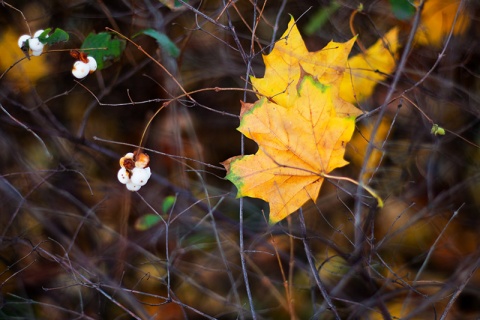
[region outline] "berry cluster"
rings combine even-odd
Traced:
[[[132,153],[128,153],[120,159],[120,165],[121,167],[117,175],[118,179],[121,183],[126,185],[127,189],[131,191],[137,191],[143,186],[147,183],[151,175],[151,171],[149,165],[149,157],[147,154],[135,151],[137,152]]]
[[[31,53],[33,56],[37,56],[41,55],[43,51],[44,45],[38,38],[44,31],[45,30],[39,30],[34,33],[33,39],[30,35],[23,35],[19,37],[18,41],[18,45],[21,49],[27,51],[25,50],[31,49]]]
[[[73,51],[72,49],[71,54],[74,58],[80,59],[74,63],[72,71],[73,76],[77,78],[78,79],[82,79],[88,75],[89,74],[94,72],[97,68],[97,63],[95,59],[91,56],[87,56],[85,53],[74,50]]]

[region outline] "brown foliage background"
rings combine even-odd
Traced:
[[[240,100],[253,101],[255,96],[248,90],[248,75],[263,75],[262,52],[267,53],[287,25],[291,13],[297,20],[302,33],[330,1],[189,1],[193,8],[174,11],[157,1],[67,1],[42,0],[10,2],[24,14],[32,30],[60,27],[70,33],[70,42],[53,46],[42,57],[14,64],[23,56],[15,41],[28,30],[20,12],[6,5],[0,6],[1,39],[0,120],[0,205],[0,318],[25,319],[128,319],[296,319],[317,318],[368,319],[415,318],[472,319],[480,317],[479,232],[480,157],[479,106],[479,4],[462,0],[463,12],[470,23],[466,30],[439,45],[411,45],[398,86],[392,89],[388,82],[379,84],[373,97],[359,106],[368,114],[359,121],[356,136],[349,147],[350,165],[335,173],[357,178],[363,165],[363,150],[374,139],[383,160],[370,168],[375,171],[370,184],[385,198],[385,207],[378,212],[369,207],[370,200],[357,195],[353,186],[335,181],[325,185],[320,200],[276,226],[269,226],[265,217],[266,204],[250,199],[239,202],[219,163],[240,152],[253,153],[256,145],[242,139],[237,131]],[[78,48],[91,31],[102,32],[107,26],[129,37],[148,27],[167,34],[182,51],[176,60],[161,50],[153,39],[141,35],[133,39],[168,70],[187,92],[211,88],[193,95],[195,103],[183,96],[154,117],[144,144],[151,158],[152,180],[136,194],[128,191],[115,179],[119,157],[137,147],[146,125],[163,103],[183,94],[173,80],[137,48],[129,43],[121,59],[106,69],[89,76],[79,84],[71,76],[73,61],[67,50]],[[394,25],[401,26],[401,42],[406,46],[414,20],[396,20],[388,1],[374,1],[355,16],[354,27],[367,47]],[[352,37],[348,21],[358,2],[343,0],[321,28],[304,37],[309,50],[320,50],[329,40],[344,41]],[[160,214],[164,220],[144,231],[137,228],[138,219],[150,213]],[[370,138],[370,129],[382,104],[387,111],[376,139]],[[360,203],[364,219],[355,231],[353,210]],[[430,133],[433,122],[448,130],[444,137]],[[161,212],[165,197],[175,196],[174,206],[166,212]],[[50,158],[30,130],[39,135],[50,153]],[[395,90],[392,101],[384,101],[389,89]],[[361,242],[353,239],[361,231]],[[217,87],[241,90],[213,90]]]

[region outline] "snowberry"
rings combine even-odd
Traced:
[[[42,51],[44,46],[44,44],[40,42],[38,38],[30,38],[32,39],[28,39],[30,49],[33,51]]]
[[[130,179],[133,184],[142,186],[146,184],[148,181],[151,175],[151,171],[149,167],[145,168],[142,168],[136,167],[132,170],[132,174],[130,178]]]
[[[94,72],[97,68],[97,64],[96,59],[91,56],[89,56],[87,57],[88,61],[88,65],[90,69],[90,72]]]
[[[120,183],[125,184],[129,182],[130,180],[130,175],[128,171],[124,168],[121,168],[118,172],[117,177]]]
[[[149,156],[146,154],[139,151],[135,151],[134,153],[127,153],[121,158],[119,162],[121,168],[118,172],[117,177],[121,183],[126,185],[127,189],[131,191],[137,191],[146,184],[151,176],[151,170],[149,166]]]
[[[18,44],[19,48],[22,48],[24,46],[25,42],[29,40],[30,39],[31,39],[30,35],[24,35],[20,36],[18,40]]]
[[[137,185],[133,183],[130,180],[126,185],[127,189],[131,191],[137,191],[142,187],[139,185]]]
[[[34,38],[37,38],[45,31],[42,29],[38,30],[34,33]]]
[[[40,56],[43,52],[43,50],[34,50],[33,52],[32,50],[32,55],[35,56]]]
[[[72,71],[73,76],[79,79],[82,79],[88,75],[90,71],[89,65],[81,61],[76,61],[74,64]]]

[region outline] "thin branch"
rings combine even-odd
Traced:
[[[332,301],[330,296],[327,291],[325,286],[321,280],[313,259],[311,250],[308,244],[307,239],[306,226],[304,218],[302,209],[300,207],[299,212],[300,225],[302,234],[302,241],[304,245],[304,249],[314,278],[317,285],[325,301],[337,320],[341,319],[337,311],[335,306]]]
[[[1,103],[0,104],[0,109],[11,119],[20,126],[32,134],[39,142],[44,150],[47,157],[51,159],[53,158],[52,154],[49,151],[44,141],[32,130],[26,125],[21,122],[14,117],[5,109]]]

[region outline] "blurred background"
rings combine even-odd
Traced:
[[[414,7],[406,1],[380,0],[370,2],[321,0],[207,1],[19,1],[2,2],[0,9],[0,145],[4,153],[0,154],[0,319],[282,319],[335,319],[312,274],[316,271],[342,319],[477,319],[480,315],[479,232],[480,196],[480,42],[479,4],[475,1],[426,0],[417,24]],[[286,28],[291,14],[294,18],[310,52],[320,50],[331,40],[342,43],[356,34],[360,35],[351,55],[357,54],[386,34],[393,27],[399,27],[398,60],[406,52],[398,85],[391,88],[393,74],[378,83],[372,95],[356,104],[365,113],[358,119],[355,135],[347,147],[346,159],[352,163],[333,174],[369,182],[385,201],[384,209],[374,211],[369,200],[355,197],[356,187],[344,182],[326,181],[316,204],[308,203],[303,209],[307,230],[303,234],[298,212],[276,225],[268,225],[268,204],[256,199],[235,200],[236,188],[224,179],[225,171],[219,163],[234,155],[256,153],[256,143],[242,139],[238,130],[240,101],[255,102],[248,78],[264,76],[263,54],[269,53]],[[79,81],[70,74],[74,61],[69,50],[80,48],[88,34],[105,32],[107,27],[119,32],[111,37],[125,40],[125,50],[106,67]],[[129,192],[116,178],[120,157],[141,145],[149,155],[153,178],[138,192]],[[45,48],[43,55],[27,59],[17,45],[18,36],[50,27],[64,29],[71,39]],[[360,249],[354,241],[353,210],[359,200],[364,208],[364,238]],[[141,31],[149,29],[164,35],[180,50],[176,56]],[[374,136],[370,135],[382,104],[387,109]],[[375,144],[372,158],[364,162],[367,144]],[[240,258],[240,232],[244,239],[245,267]],[[306,251],[314,256],[315,269],[309,265]],[[444,136],[432,129],[435,124],[446,131]],[[385,100],[390,89],[394,92],[389,102]],[[409,39],[412,28],[418,31]],[[138,47],[118,34],[134,41]]]

